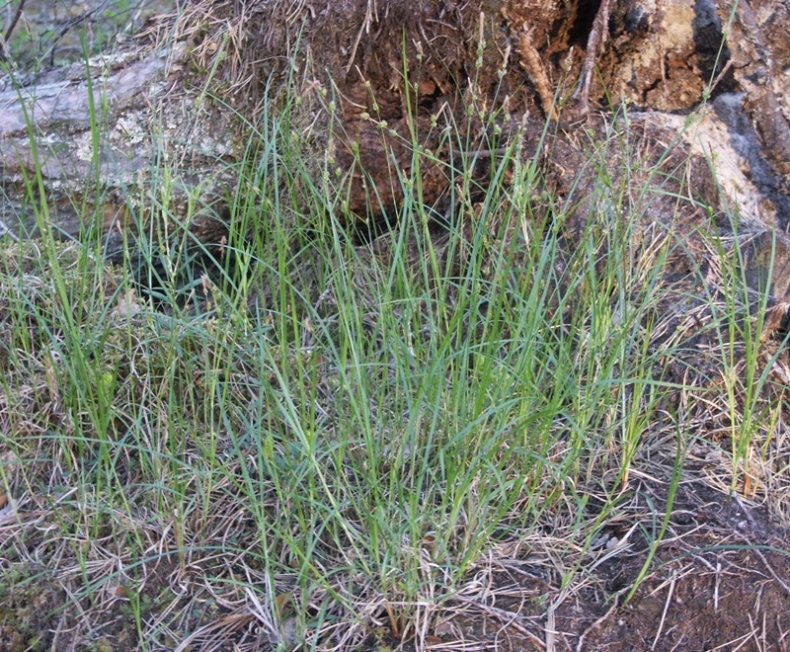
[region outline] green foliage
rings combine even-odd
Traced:
[[[415,176],[398,180],[409,190],[390,231],[368,246],[356,245],[331,163],[318,176],[292,126],[299,103],[288,97],[264,109],[230,200],[229,237],[220,250],[192,241],[187,228],[162,212],[137,215],[139,236],[121,268],[107,265],[89,228],[83,242],[57,243],[52,234],[39,178],[29,180],[28,193],[41,204],[42,241],[3,244],[0,268],[0,385],[5,403],[0,440],[16,461],[4,461],[3,482],[53,507],[59,535],[84,582],[72,601],[87,600],[118,584],[125,599],[121,613],[134,621],[140,649],[148,649],[146,628],[162,596],[143,592],[144,568],[167,562],[183,577],[199,568],[209,591],[230,601],[250,598],[272,644],[316,646],[340,622],[358,644],[367,634],[368,621],[387,619],[391,630],[403,636],[454,596],[480,558],[501,543],[519,541],[565,520],[565,546],[577,556],[563,571],[566,585],[578,573],[595,537],[629,494],[629,473],[657,422],[673,420],[670,393],[680,389],[657,372],[682,353],[682,343],[652,347],[664,293],[664,272],[673,244],[641,249],[639,205],[629,204],[631,160],[618,176],[610,175],[616,141],[606,143],[591,162],[598,172],[592,215],[571,247],[563,235],[577,198],[561,201],[542,192],[539,165],[514,147],[494,161],[490,184],[482,187],[466,158],[445,170],[457,191],[452,222],[437,237],[431,208],[419,202],[420,165],[438,161],[415,142]],[[745,438],[764,425],[765,413],[750,408],[743,416]],[[735,326],[739,306],[732,302],[716,322]],[[651,556],[667,528],[667,519],[651,534]],[[686,433],[669,423],[681,459]],[[734,458],[750,445],[733,432]],[[449,128],[449,145],[464,150],[464,139]],[[731,340],[758,342],[759,333],[741,332]],[[728,398],[735,414],[741,397],[733,384]],[[151,171],[167,187],[168,170]],[[746,378],[764,382],[753,364]],[[680,477],[672,473],[670,503]]]
[[[95,55],[112,48],[118,39],[132,34],[144,21],[146,17],[158,12],[172,10],[174,2],[166,0],[122,0],[75,2],[64,0],[25,0],[22,14],[10,34],[7,45],[7,56],[20,71],[31,72],[44,68],[71,64],[82,60],[86,45],[89,55]],[[20,5],[20,0],[9,0],[2,5],[3,24],[1,28],[4,35],[8,34],[12,19]]]

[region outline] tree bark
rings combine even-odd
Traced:
[[[223,183],[233,182],[228,165],[238,159],[227,118],[203,101],[200,92],[184,89],[187,46],[180,43],[168,48],[139,47],[46,73],[31,83],[7,75],[0,97],[0,152],[3,194],[0,203],[0,231],[33,237],[44,227],[66,236],[75,236],[88,226],[86,217],[99,216],[101,231],[108,235],[111,248],[120,245],[124,230],[134,222],[130,212],[144,213],[158,210],[176,217],[183,214],[190,195],[199,193],[206,218]]]
[[[336,115],[330,115],[329,101],[317,102],[308,116],[330,161],[347,174],[350,213],[385,212],[403,200],[399,184],[392,179],[393,169],[410,173],[415,133],[439,156],[451,156],[451,147],[437,139],[431,122],[439,114],[474,133],[469,149],[488,149],[492,134],[467,114],[468,105],[507,112],[512,124],[556,118],[552,103],[571,96],[582,67],[593,17],[587,4],[509,0],[389,2],[373,13],[367,0],[311,5],[292,12],[293,3],[249,0],[241,12],[233,2],[195,2],[162,48],[142,39],[131,49],[45,74],[29,82],[7,75],[0,96],[0,157],[2,161],[0,230],[34,235],[43,224],[70,236],[81,231],[85,216],[99,213],[102,229],[116,245],[127,226],[156,211],[187,220],[187,205],[198,230],[223,213],[222,196],[236,182],[236,168],[250,134],[249,128],[211,95],[252,116],[267,92],[266,78],[285,85],[286,78],[300,76],[304,87],[331,89],[337,98]],[[590,91],[592,102],[626,99],[639,111],[686,112],[700,105],[712,80],[712,98],[741,95],[742,101],[728,100],[730,119],[718,118],[730,142],[707,144],[724,150],[746,173],[741,195],[755,194],[764,223],[785,228],[790,217],[788,195],[790,145],[788,77],[790,21],[786,5],[772,0],[739,1],[730,32],[731,0],[667,0],[659,6],[647,0],[615,1]],[[440,168],[425,167],[424,200],[429,203],[441,196],[447,181]],[[302,39],[299,55],[289,51]],[[224,95],[216,79],[231,89]],[[328,134],[332,119],[340,126]]]

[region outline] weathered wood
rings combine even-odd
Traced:
[[[73,237],[85,226],[83,216],[98,213],[103,218],[102,228],[107,234],[129,225],[130,211],[152,211],[166,194],[172,200],[159,209],[177,214],[187,195],[197,187],[206,198],[231,176],[224,161],[235,161],[234,139],[228,137],[228,121],[217,109],[208,109],[199,92],[184,89],[185,43],[166,48],[141,47],[90,60],[90,65],[78,64],[48,73],[28,85],[8,75],[0,99],[0,152],[3,194],[0,203],[0,228],[16,234],[36,234],[43,216],[55,230]],[[40,202],[37,173],[46,196],[46,214]],[[162,176],[165,169],[169,175],[167,182]]]
[[[184,217],[185,197],[198,195],[209,216],[216,197],[233,179],[249,131],[222,101],[252,119],[272,78],[271,93],[282,89],[288,78],[298,77],[313,108],[305,113],[315,136],[316,159],[344,173],[348,211],[362,215],[390,210],[404,198],[392,170],[410,175],[414,135],[441,160],[457,146],[444,139],[442,128],[475,134],[467,148],[490,149],[489,126],[466,111],[470,101],[489,115],[498,110],[515,124],[554,116],[551,102],[567,100],[577,87],[579,74],[591,59],[584,54],[594,16],[587,4],[512,0],[389,2],[372,11],[368,0],[326,1],[305,6],[282,1],[246,2],[242,13],[233,2],[192,2],[178,22],[160,22],[162,48],[141,41],[129,50],[50,72],[28,84],[7,76],[0,97],[0,150],[3,194],[0,204],[0,221],[16,233],[36,231],[35,171],[40,168],[52,227],[70,234],[80,231],[83,216],[98,205],[107,232],[128,222],[128,214],[156,210]],[[712,80],[712,98],[745,96],[720,102],[732,114],[719,125],[726,142],[708,142],[708,154],[742,168],[730,191],[746,202],[747,218],[784,229],[789,218],[790,96],[788,85],[790,20],[786,4],[771,0],[739,1],[723,50],[719,48],[733,9],[730,0],[667,0],[661,4],[620,0],[612,5],[607,37],[588,91],[593,102],[624,98],[638,111],[687,112],[700,105]],[[440,165],[423,165],[423,199],[430,204],[444,195],[449,180]],[[99,152],[93,152],[93,125],[98,125]],[[94,101],[89,102],[89,75]],[[318,89],[331,94],[321,100]],[[214,92],[221,101],[206,100]]]

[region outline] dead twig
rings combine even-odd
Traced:
[[[26,0],[21,0],[3,38],[2,49],[0,52],[0,60],[7,61],[7,56],[5,51],[9,40],[21,16]]]
[[[665,623],[666,617],[672,598],[674,591],[676,580],[674,577],[670,583],[668,592],[661,618],[651,650],[655,650],[657,644],[659,640]]]
[[[528,637],[534,644],[542,649],[546,649],[545,642],[540,638],[518,622],[519,614],[487,605],[456,594],[455,599],[470,605],[477,607],[502,621],[506,627],[512,627],[522,634]]]

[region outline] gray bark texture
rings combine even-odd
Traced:
[[[129,210],[164,210],[178,216],[194,193],[199,193],[201,205],[208,214],[218,184],[231,178],[226,161],[235,160],[232,142],[227,136],[228,124],[219,111],[206,109],[200,91],[186,92],[182,86],[187,47],[183,44],[165,48],[142,47],[48,72],[29,83],[7,75],[0,96],[0,149],[2,196],[0,203],[0,231],[21,235],[35,236],[41,228],[51,228],[66,236],[76,236],[86,226],[82,216],[100,215],[102,231],[120,243],[121,231],[130,225]],[[164,167],[173,173],[168,179],[161,178]]]

